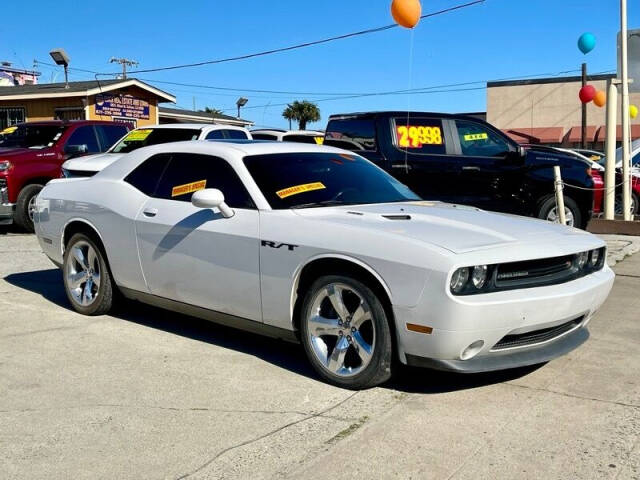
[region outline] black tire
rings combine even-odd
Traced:
[[[584,228],[582,213],[578,205],[571,197],[565,196],[564,198],[565,208],[570,210],[573,217],[573,226],[577,228]],[[556,201],[554,195],[543,198],[539,203],[538,213],[536,217],[547,220],[550,214],[556,207]]]
[[[30,201],[35,198],[42,189],[44,185],[36,184],[31,184],[24,186],[18,195],[14,215],[14,222],[25,231],[32,233],[34,232],[34,224],[29,212]]]
[[[360,281],[351,277],[336,275],[329,275],[318,278],[311,286],[305,295],[301,310],[300,326],[302,343],[308,358],[311,364],[321,377],[329,383],[344,388],[355,390],[370,388],[387,381],[392,375],[393,346],[391,330],[385,310],[379,298],[369,287]],[[313,305],[325,289],[332,285],[345,285],[368,304],[370,315],[370,322],[369,329],[374,328],[374,334],[372,343],[373,349],[367,364],[361,371],[351,376],[341,376],[330,371],[326,365],[321,362],[313,348],[308,320],[311,315]],[[357,354],[354,341],[348,348]],[[348,324],[345,335],[349,332]],[[351,337],[348,337],[351,344]]]
[[[111,310],[114,304],[114,293],[115,287],[107,260],[104,251],[96,240],[89,236],[83,233],[76,233],[69,241],[66,246],[63,261],[63,280],[67,297],[73,308],[78,312],[84,315],[93,316],[105,315]],[[96,267],[99,268],[98,275],[100,279],[99,284],[95,292],[94,299],[89,305],[84,305],[77,300],[72,292],[73,288],[71,287],[69,274],[71,266],[70,263],[75,261],[72,254],[74,247],[85,245],[91,246],[96,256]],[[80,286],[81,291],[86,287],[86,283]]]

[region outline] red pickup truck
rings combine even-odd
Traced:
[[[60,177],[62,163],[68,159],[87,154],[104,152],[129,131],[127,125],[104,121],[45,121],[19,124],[2,130],[0,138],[0,225],[15,223],[27,231],[33,232],[33,222],[32,217],[35,198],[44,185],[51,179]]]

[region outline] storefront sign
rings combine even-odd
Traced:
[[[96,104],[95,106],[96,114],[101,116],[122,117],[141,119],[149,119],[149,102],[129,95],[113,95],[103,94],[101,95],[96,95]]]

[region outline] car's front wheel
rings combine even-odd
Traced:
[[[384,382],[391,377],[392,347],[391,332],[385,310],[379,298],[370,288],[358,280],[345,276],[331,275],[318,278],[306,293],[301,311],[300,323],[302,342],[307,355],[312,365],[322,378],[333,384],[344,388],[355,389],[369,388]]]
[[[14,222],[27,232],[34,233],[34,216],[36,208],[36,199],[44,185],[36,184],[24,186],[18,195],[14,217]]]
[[[545,219],[554,223],[560,223],[560,219],[559,210],[556,204],[555,196],[550,196],[540,201],[538,212],[538,218]],[[566,225],[578,228],[583,228],[583,223],[582,214],[578,205],[572,198],[564,196]]]
[[[102,315],[109,312],[113,304],[114,287],[109,269],[103,252],[94,239],[83,233],[74,234],[68,243],[65,251],[63,263],[63,271],[65,290],[68,298],[74,309],[80,313],[92,316]]]

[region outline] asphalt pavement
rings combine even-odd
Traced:
[[[347,391],[322,383],[308,365],[301,347],[264,338],[131,302],[113,316],[87,318],[71,311],[65,296],[59,271],[42,254],[34,236],[0,232],[0,478],[7,479],[327,479],[393,478],[408,479],[524,478],[529,479],[640,479],[640,255],[619,258],[614,268],[618,275],[610,298],[590,324],[591,340],[573,353],[542,366],[497,373],[465,376],[404,367],[390,384],[362,392]],[[638,238],[609,239],[612,250],[632,254]]]

